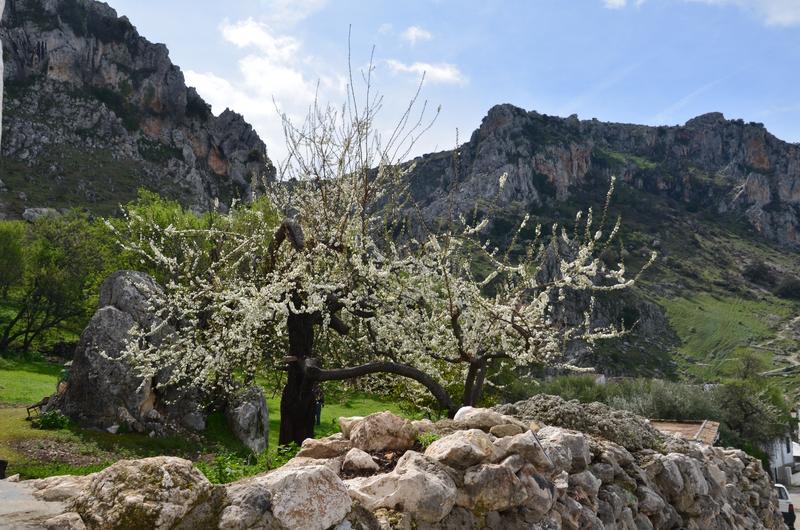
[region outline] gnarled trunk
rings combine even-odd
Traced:
[[[312,357],[314,340],[314,319],[312,315],[290,313],[288,317],[289,355],[294,358],[288,365],[288,378],[283,390],[280,407],[281,411],[281,417],[279,439],[279,445],[285,445],[294,442],[299,445],[307,438],[314,438],[314,398],[312,390],[316,380],[309,376],[304,368],[306,360]]]

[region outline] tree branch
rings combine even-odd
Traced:
[[[390,361],[375,361],[353,367],[334,369],[322,369],[316,366],[313,359],[307,359],[302,368],[309,377],[322,381],[343,380],[355,378],[376,373],[391,373],[415,380],[427,388],[443,408],[447,410],[449,416],[453,416],[458,409],[444,388],[429,375],[415,367]]]

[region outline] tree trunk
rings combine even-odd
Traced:
[[[462,404],[465,406],[473,406],[472,399],[474,386],[478,368],[477,364],[472,361],[469,365],[467,376],[465,382],[464,389],[464,393],[462,399]]]
[[[306,360],[312,356],[314,340],[314,319],[312,315],[290,313],[288,317],[289,355],[295,359],[288,364],[288,378],[283,390],[281,402],[281,417],[279,439],[279,445],[285,445],[294,442],[300,445],[307,438],[313,438],[315,421],[314,410],[314,399],[312,389],[316,380],[306,374],[304,367]]]
[[[483,360],[479,365],[479,368],[476,376],[474,385],[472,390],[471,401],[471,406],[476,406],[480,401],[482,395],[482,391],[484,386],[487,367],[487,361]]]

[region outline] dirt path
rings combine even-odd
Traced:
[[[39,529],[43,528],[43,522],[48,519],[64,512],[65,508],[63,504],[58,502],[46,502],[35,498],[30,488],[23,483],[10,483],[5,480],[0,480],[0,529],[17,530]]]

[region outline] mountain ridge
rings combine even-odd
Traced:
[[[452,164],[453,150],[418,157],[410,177],[415,197],[432,217],[444,211],[444,201],[466,209],[471,208],[476,198],[487,200],[496,198],[502,206],[517,202],[537,208],[548,202],[565,202],[576,187],[608,180],[613,173],[623,182],[651,194],[668,196],[693,209],[710,209],[720,215],[740,215],[763,237],[793,248],[800,248],[800,146],[782,141],[771,134],[760,124],[725,119],[721,113],[707,113],[692,119],[682,126],[652,126],[602,122],[596,119],[579,121],[575,115],[567,118],[548,116],[507,104],[493,106],[468,141],[460,147],[456,166]],[[438,173],[449,188],[445,194],[435,182]],[[504,173],[508,175],[504,189],[499,188],[498,177]]]
[[[166,45],[155,44],[142,37],[126,17],[120,17],[109,5],[91,0],[7,0],[0,30],[4,53],[5,105],[2,146],[2,178],[6,192],[0,195],[0,213],[17,218],[25,208],[47,206],[86,206],[103,214],[114,210],[117,204],[135,196],[137,187],[151,188],[197,209],[209,209],[218,200],[226,204],[234,198],[249,198],[253,180],[274,178],[274,171],[264,143],[243,117],[228,109],[216,117],[194,88],[186,86],[182,71],[170,61]]]

